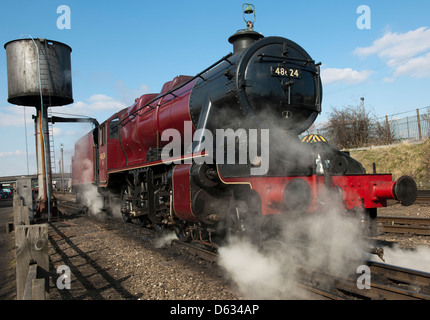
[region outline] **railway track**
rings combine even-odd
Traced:
[[[358,299],[363,300],[430,300],[430,273],[401,267],[373,261],[367,261],[363,262],[356,262],[357,266],[362,265],[367,265],[370,270],[371,278],[370,289],[360,289],[357,283],[359,274],[345,277],[339,277],[331,275],[321,271],[300,268],[297,272],[297,287],[307,292],[306,297],[313,299],[342,300]],[[191,243],[184,243],[174,239],[171,244],[179,249],[188,251],[200,256],[201,258],[212,262],[216,262],[218,257],[217,253],[205,249],[198,245]]]
[[[400,267],[372,261],[357,262],[357,266],[366,265],[370,270],[368,282],[368,288],[359,287],[360,278],[360,274],[354,274],[344,277],[334,276],[318,270],[309,270],[302,268],[298,271],[297,276],[301,284],[306,285],[313,293],[322,295],[328,299],[345,300],[430,300],[430,273]]]
[[[316,299],[342,300],[355,299],[376,299],[405,300],[409,299],[418,300],[430,300],[430,273],[423,272],[394,266],[372,261],[361,262],[370,268],[371,278],[371,289],[359,289],[357,285],[358,274],[345,277],[337,277],[320,271],[310,270],[303,268],[299,269],[297,275],[297,287],[307,294],[307,298]],[[196,255],[205,260],[216,264],[218,258],[218,254],[212,250],[209,250],[200,244],[192,243],[184,243],[177,240],[173,240],[170,245],[178,250],[185,251],[193,255]],[[79,213],[85,212],[85,208],[70,201],[61,201],[58,206]],[[139,225],[129,223],[131,227],[141,228]],[[387,217],[385,221],[391,221],[392,217]],[[320,285],[330,283],[328,290],[326,285],[322,286]],[[416,218],[411,221],[415,222]]]
[[[430,218],[405,217],[391,216],[378,216],[378,231],[381,233],[413,234],[415,235],[428,236],[430,235]],[[430,190],[418,190],[416,204],[423,206],[430,205]]]
[[[414,203],[421,204],[426,204],[430,205],[430,190],[418,190],[416,202]]]
[[[336,284],[338,290],[344,291],[344,294],[348,294],[361,299],[384,300],[430,300],[430,273],[405,268],[367,260],[366,264],[370,268],[371,280],[370,289],[358,289],[357,284],[357,278],[352,284],[351,279],[341,280]],[[346,291],[342,288],[345,284],[348,291]]]
[[[394,284],[404,286],[416,291],[419,289],[420,293],[425,295],[428,299],[430,296],[430,273],[396,266],[374,261],[367,261],[368,265],[372,273],[372,274],[380,276]]]
[[[424,218],[402,217],[387,216],[385,217],[378,217],[378,231],[381,232],[393,233],[406,234],[411,234],[429,236],[430,234],[430,218]]]

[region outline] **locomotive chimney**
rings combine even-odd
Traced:
[[[233,44],[233,53],[235,54],[247,48],[253,44],[253,43],[262,38],[264,38],[264,36],[258,32],[246,30],[240,30],[228,38],[228,41]]]
[[[254,24],[256,18],[255,13],[255,8],[252,4],[244,3],[242,8],[243,14],[243,18],[246,24],[247,29],[238,30],[236,33],[229,37],[228,41],[233,44],[233,53],[235,54],[247,48],[251,45],[256,41],[264,37],[263,35],[253,30]],[[254,16],[252,21],[246,19],[245,14],[249,15],[250,13]]]

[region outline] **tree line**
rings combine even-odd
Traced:
[[[393,127],[388,119],[382,122],[378,121],[376,116],[369,111],[362,105],[350,106],[342,108],[332,107],[328,121],[317,131],[327,138],[330,143],[341,149],[364,147],[372,145],[377,145],[390,144],[394,142],[395,138]]]

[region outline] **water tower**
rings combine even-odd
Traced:
[[[55,106],[61,106],[73,103],[71,71],[71,60],[70,56],[72,49],[67,45],[57,41],[30,38],[10,41],[5,44],[7,63],[8,93],[8,102],[14,104],[27,107],[35,107],[37,112],[35,119],[35,129],[39,193],[36,202],[37,213],[48,213],[48,220],[56,208],[56,204],[53,196],[50,145],[48,130],[48,108]]]

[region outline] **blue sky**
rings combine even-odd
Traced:
[[[0,13],[0,44],[30,36],[60,41],[72,47],[72,72],[74,104],[53,108],[53,112],[85,115],[97,118],[101,122],[117,111],[132,104],[141,94],[159,92],[163,84],[178,75],[194,75],[233,50],[227,38],[245,25],[241,13],[243,1],[233,0],[209,1],[203,0],[165,1],[88,1],[17,0],[2,2]],[[430,105],[428,94],[430,83],[430,23],[428,17],[430,2],[425,0],[398,1],[378,0],[304,0],[298,1],[276,0],[255,0],[256,13],[255,30],[266,36],[282,36],[297,42],[317,61],[322,61],[323,95],[323,111],[316,123],[325,122],[332,106],[339,107],[359,104],[361,97],[365,97],[366,106],[378,117],[422,108]],[[6,51],[0,48],[0,176],[27,174],[26,148],[24,125],[24,108],[7,103]],[[90,124],[54,124],[54,137],[57,167],[60,156],[60,143],[64,144],[65,169],[69,171],[74,142],[92,128]],[[31,117],[35,108],[25,108],[30,173],[36,173],[34,138],[34,127]],[[57,29],[57,7],[66,4],[71,10],[71,29]],[[359,29],[356,24],[362,13],[356,13],[360,4],[370,7],[370,29]]]

